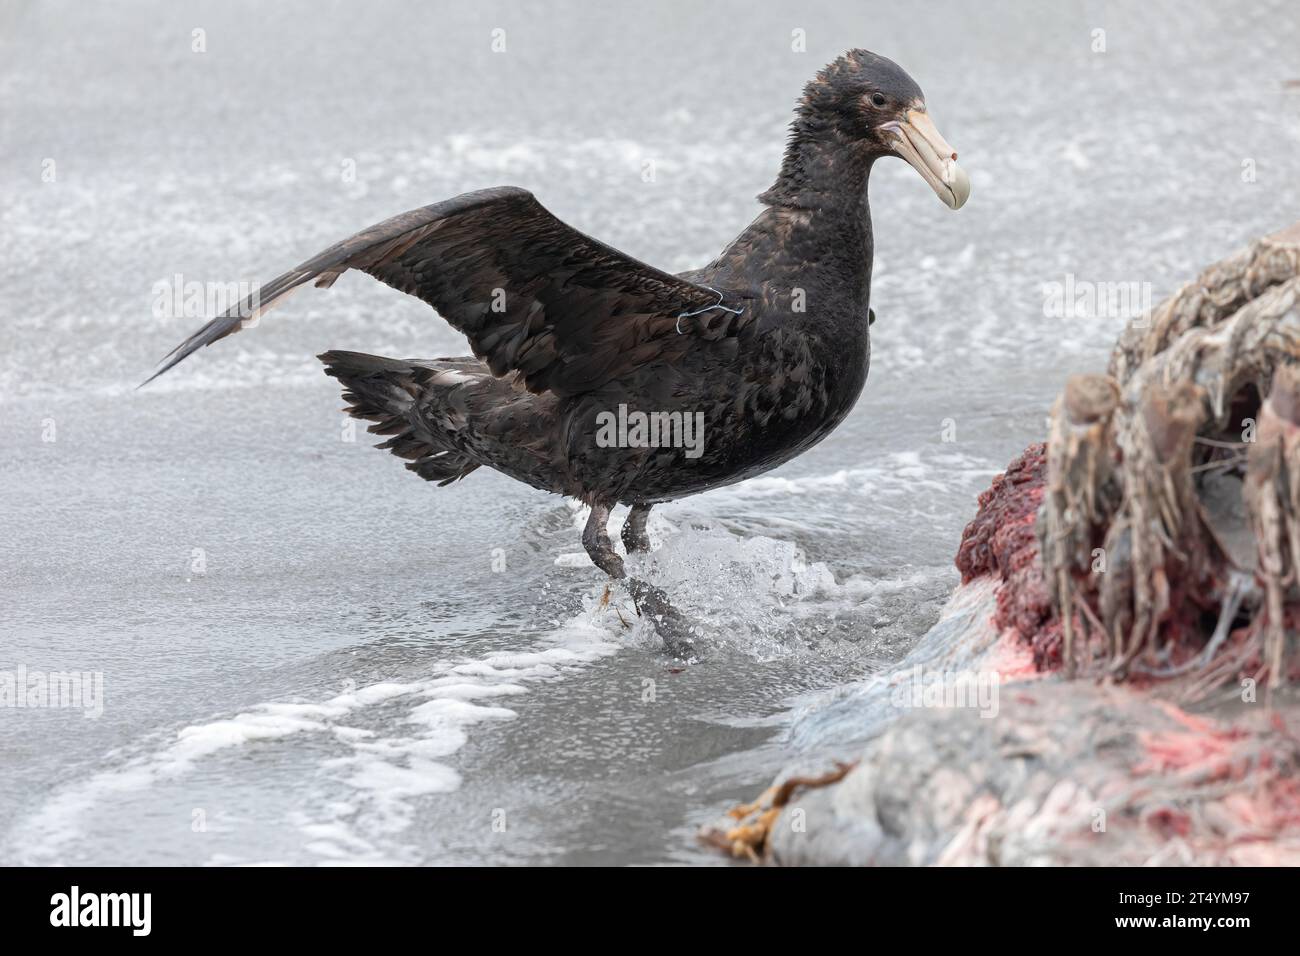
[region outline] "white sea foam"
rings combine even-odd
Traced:
[[[944,491],[972,481],[985,481],[1000,470],[992,468],[986,460],[958,452],[904,450],[887,453],[870,466],[842,469],[829,474],[794,477],[761,476],[724,489],[718,493],[742,499],[834,492],[879,495],[884,489],[901,488],[914,497],[918,490]]]
[[[521,639],[522,647],[430,662],[425,673],[413,679],[381,680],[321,699],[270,701],[141,741],[120,764],[60,790],[13,831],[22,834],[21,863],[62,861],[93,820],[102,817],[106,806],[167,785],[201,769],[215,770],[225,754],[242,749],[252,758],[276,760],[277,747],[291,760],[324,749],[310,760],[323,780],[304,787],[291,814],[307,858],[333,864],[413,862],[395,835],[408,829],[423,800],[461,787],[461,771],[450,762],[474,734],[517,718],[511,703],[549,681],[561,680],[630,645],[656,650],[661,640],[622,588],[593,584],[584,597],[584,610],[551,632]],[[743,537],[697,518],[681,526],[661,513],[654,513],[648,530],[658,550],[628,559],[632,572],[660,585],[699,630],[703,653],[736,652],[760,660],[807,652],[790,634],[801,603],[838,603],[862,595],[869,586],[861,582],[838,583],[826,565],[809,562],[797,545],[765,537]],[[214,863],[278,862],[213,856]],[[586,509],[573,505],[573,523],[584,524]],[[310,748],[292,741],[315,738]]]
[[[339,752],[321,762],[321,770],[349,790],[352,796],[323,805],[324,821],[302,811],[297,816],[307,851],[327,861],[393,862],[375,849],[375,841],[355,832],[358,818],[366,835],[399,833],[409,822],[414,799],[457,789],[462,781],[458,772],[443,761],[463,747],[474,725],[514,719],[516,712],[495,703],[530,692],[527,684],[556,679],[620,650],[611,631],[588,610],[557,630],[533,639],[529,650],[490,653],[478,658],[434,662],[428,677],[410,681],[381,681],[320,701],[265,702],[237,714],[181,728],[170,741],[148,740],[123,766],[98,773],[57,793],[15,830],[22,833],[24,861],[35,864],[62,859],[61,852],[80,836],[90,815],[106,802],[174,780],[230,749],[274,746],[288,738],[314,734],[332,740]],[[376,720],[386,733],[353,724],[382,717],[370,712],[396,706],[400,714]],[[393,727],[409,728],[409,734],[395,734]]]

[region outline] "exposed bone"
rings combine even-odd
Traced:
[[[1190,328],[1215,325],[1274,285],[1296,276],[1300,271],[1300,222],[1288,229],[1257,241],[1247,248],[1211,266],[1140,320],[1130,325],[1121,336],[1111,357],[1109,372],[1120,384],[1126,384],[1135,370],[1152,357],[1162,352]]]
[[[1252,658],[1242,647],[1253,641],[1264,650],[1258,669],[1273,685],[1286,679],[1286,610],[1300,590],[1300,373],[1291,368],[1300,363],[1300,227],[1266,238],[1213,266],[1124,332],[1112,356],[1109,375],[1074,376],[1053,408],[1048,447],[1048,486],[1038,524],[1044,573],[1056,619],[1064,635],[1062,655],[1067,675],[1081,671],[1122,679],[1135,672],[1161,676],[1185,673],[1175,658],[1191,659],[1211,636],[1187,623],[1215,614],[1220,620],[1212,635],[1237,667],[1230,671],[1217,656],[1188,684],[1203,693],[1208,672],[1227,680]],[[1209,487],[1220,475],[1245,476],[1242,492],[1258,555],[1253,568],[1245,567],[1222,515],[1208,513]],[[1234,643],[1224,639],[1240,612],[1251,621]],[[1101,571],[1092,556],[1101,547]]]
[[[1270,688],[1285,681],[1286,675],[1283,665],[1285,638],[1284,603],[1297,584],[1297,569],[1300,565],[1300,374],[1293,366],[1278,369],[1259,417],[1257,439],[1250,449],[1244,491],[1251,526],[1259,548],[1257,576],[1262,579],[1265,594],[1263,632],[1264,658],[1270,678]]]
[[[1039,523],[1044,553],[1053,556],[1050,565],[1054,570],[1046,582],[1053,601],[1060,607],[1064,626],[1064,662],[1068,676],[1075,672],[1073,620],[1074,616],[1072,577],[1090,573],[1095,538],[1092,517],[1103,510],[1112,510],[1118,487],[1114,479],[1115,460],[1112,427],[1113,416],[1119,401],[1119,388],[1109,376],[1085,375],[1072,377],[1053,409],[1048,445],[1049,463],[1048,489]],[[1089,618],[1096,618],[1084,604],[1085,628]]]

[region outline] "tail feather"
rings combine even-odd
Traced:
[[[325,365],[325,373],[339,380],[344,387],[343,398],[349,405],[345,410],[352,416],[372,423],[366,430],[373,434],[391,436],[376,447],[391,451],[408,462],[406,467],[426,479],[445,485],[464,477],[481,466],[454,439],[452,434],[432,426],[419,406],[440,383],[440,379],[451,376],[450,385],[459,381],[455,373],[439,369],[436,362],[413,362],[348,351],[329,351],[317,356]]]

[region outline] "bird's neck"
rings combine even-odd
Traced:
[[[757,198],[766,205],[777,208],[818,209],[846,205],[861,199],[865,209],[867,183],[874,158],[864,145],[844,142],[829,124],[821,122],[815,116],[803,115],[792,123],[779,175],[773,185]]]
[[[814,289],[824,303],[831,297],[838,303],[861,309],[864,321],[868,304],[873,244],[867,189],[872,159],[802,134],[795,126],[780,173],[774,185],[757,198],[767,207],[709,268],[719,283],[725,285],[737,279],[771,288],[800,287],[812,296]]]

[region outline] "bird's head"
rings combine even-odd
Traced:
[[[849,51],[821,70],[806,88],[798,109],[797,134],[822,139],[829,137],[871,160],[888,154],[901,157],[914,167],[948,207],[959,209],[970,195],[969,177],[956,162],[957,153],[944,139],[930,119],[923,93],[914,80],[893,61],[861,49]]]

